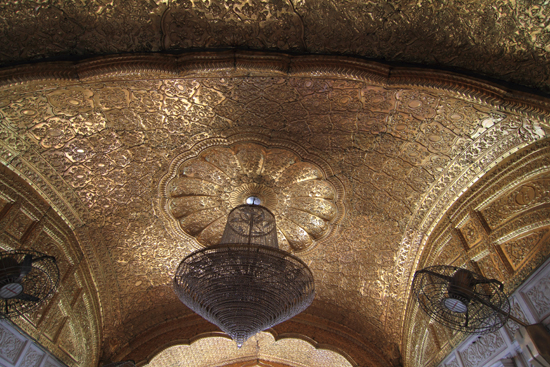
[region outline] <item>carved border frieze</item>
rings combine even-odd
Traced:
[[[220,52],[199,52],[180,55],[158,54],[139,54],[104,56],[76,62],[48,62],[10,67],[0,69],[0,86],[6,87],[29,82],[47,82],[57,80],[99,81],[105,78],[134,78],[137,73],[142,77],[189,77],[205,75],[213,76],[217,73],[221,75],[243,76],[265,75],[310,76],[367,81],[376,84],[398,88],[419,87],[447,91],[472,100],[481,101],[506,111],[535,116],[544,121],[549,121],[550,101],[545,97],[506,88],[489,82],[452,72],[410,67],[396,67],[356,58],[340,56],[294,56],[288,54],[233,50]]]

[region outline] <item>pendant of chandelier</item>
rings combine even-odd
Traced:
[[[204,318],[217,326],[234,340],[239,348],[249,337],[289,319],[303,311],[312,303],[315,294],[313,274],[305,263],[295,256],[278,248],[277,231],[274,215],[264,206],[244,204],[235,208],[230,212],[220,244],[197,251],[184,258],[177,269],[174,281],[174,291],[185,305]]]

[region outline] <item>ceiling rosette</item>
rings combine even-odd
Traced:
[[[327,163],[290,143],[266,145],[252,140],[226,145],[210,145],[193,153],[186,152],[177,157],[171,164],[169,172],[161,181],[160,185],[162,210],[176,232],[186,238],[190,238],[197,248],[218,244],[224,231],[228,213],[235,207],[245,203],[250,196],[258,197],[263,205],[275,214],[278,225],[278,237],[280,248],[293,252],[302,252],[328,239],[334,232],[344,213],[342,184],[333,177]]]

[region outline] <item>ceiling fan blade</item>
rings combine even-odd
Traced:
[[[32,261],[33,263],[32,255],[28,254],[27,256],[26,254],[23,260],[19,265],[21,266],[21,270],[19,276],[19,281],[29,273],[32,269]]]
[[[27,301],[36,302],[40,301],[40,299],[36,297],[29,294],[23,293],[22,293],[15,297],[14,298]]]

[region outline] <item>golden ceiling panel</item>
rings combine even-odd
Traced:
[[[238,142],[225,147],[229,142],[221,139],[203,142],[204,150],[183,153],[172,162],[168,174],[162,178],[160,187],[161,205],[175,232],[194,238],[204,247],[218,244],[226,224],[227,216],[232,209],[245,203],[248,197],[257,197],[277,218],[279,246],[286,251],[300,252],[311,248],[321,241],[330,241],[331,235],[344,214],[343,199],[343,186],[333,175],[327,163],[308,153],[309,162],[298,155],[304,149],[289,141],[271,142],[269,147],[262,146],[260,139],[249,136],[242,142]]]
[[[118,53],[170,51],[235,47],[258,50],[272,50],[324,54],[345,54],[398,62],[418,63],[440,67],[457,68],[549,91],[549,33],[546,21],[550,16],[547,4],[543,1],[520,2],[504,0],[421,2],[399,1],[394,2],[378,1],[282,1],[240,0],[228,2],[220,0],[94,1],[67,2],[63,1],[42,2],[30,1],[3,1],[0,5],[0,15],[4,20],[0,28],[3,43],[0,47],[0,61],[5,64],[54,57],[74,57]]]
[[[399,359],[396,343],[401,341],[411,271],[417,266],[425,241],[423,234],[430,233],[453,202],[488,170],[513,152],[544,138],[548,127],[543,113],[549,101],[520,93],[516,94],[452,74],[403,69],[397,78],[381,65],[348,59],[229,52],[220,54],[200,53],[180,57],[163,55],[114,57],[71,64],[54,64],[38,69],[31,65],[2,71],[0,95],[0,156],[1,162],[30,182],[74,230],[98,288],[102,314],[104,360],[123,352],[137,338],[153,328],[190,312],[178,302],[169,285],[178,262],[198,246],[177,223],[176,231],[168,223],[194,215],[203,205],[213,205],[221,214],[250,193],[259,193],[276,211],[292,213],[286,198],[299,197],[297,208],[325,221],[307,229],[309,238],[322,241],[322,246],[310,247],[306,235],[294,248],[314,273],[318,298],[307,312],[337,323],[365,336],[372,348],[380,351],[382,366]],[[184,221],[184,229],[206,243],[216,241],[216,233],[206,236]],[[483,256],[478,235],[471,243],[472,257]],[[466,256],[461,252],[444,255],[451,259]],[[304,191],[318,193],[319,197],[304,197]],[[200,194],[208,199],[196,201],[192,194]],[[163,218],[165,208],[174,218]],[[208,224],[218,217],[198,220]],[[13,228],[12,237],[24,229]],[[26,82],[11,83],[17,76]]]

